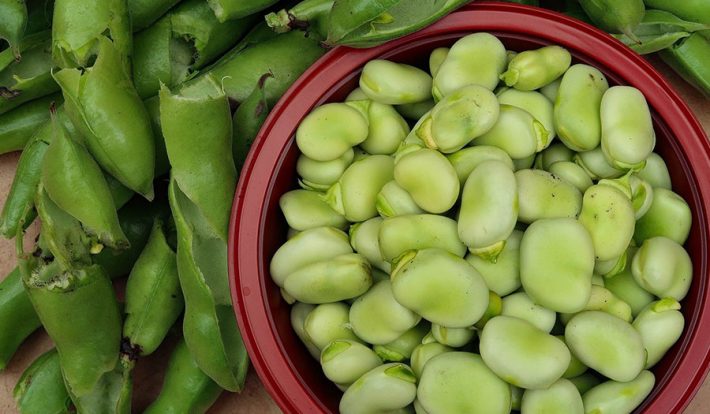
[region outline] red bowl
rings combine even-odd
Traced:
[[[322,373],[318,363],[309,354],[291,328],[288,306],[268,273],[270,257],[285,240],[287,227],[278,205],[279,196],[297,186],[296,162],[298,153],[293,137],[298,124],[313,108],[326,102],[342,100],[355,87],[362,67],[370,59],[383,58],[426,67],[429,52],[437,47],[450,45],[460,37],[473,32],[486,31],[498,36],[508,49],[521,50],[556,44],[566,47],[577,61],[595,66],[605,74],[611,84],[631,85],[642,91],[651,107],[658,141],[656,149],[667,162],[675,190],[689,202],[693,215],[693,226],[686,246],[693,260],[694,278],[690,292],[682,303],[687,325],[682,337],[653,370],[656,376],[656,387],[637,412],[658,414],[679,413],[686,407],[702,383],[710,365],[710,304],[708,300],[708,256],[710,189],[710,146],[701,126],[687,106],[662,77],[648,62],[608,35],[584,23],[551,11],[513,4],[477,2],[450,15],[432,26],[408,36],[371,49],[335,48],[320,59],[294,84],[273,109],[252,147],[243,169],[234,202],[230,227],[229,260],[232,297],[240,328],[253,364],[266,389],[285,413],[336,413],[341,393]]]

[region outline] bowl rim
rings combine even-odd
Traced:
[[[617,40],[591,25],[550,10],[512,3],[474,2],[454,12],[430,26],[409,35],[369,49],[334,48],[319,59],[293,84],[274,107],[253,143],[240,175],[231,213],[228,254],[229,280],[234,310],[248,352],[255,369],[265,388],[285,413],[296,413],[307,407],[309,413],[328,412],[325,408],[302,382],[281,350],[281,344],[273,330],[263,295],[264,289],[259,270],[261,266],[260,248],[266,195],[270,193],[272,186],[271,175],[291,135],[278,142],[268,137],[281,128],[295,128],[292,119],[298,121],[311,109],[290,105],[292,98],[305,96],[315,105],[327,91],[338,86],[337,80],[326,88],[319,86],[328,81],[321,75],[329,70],[340,71],[350,63],[371,60],[424,38],[455,32],[495,31],[519,33],[548,40],[554,36],[567,36],[567,41],[553,40],[556,44],[574,49],[597,50],[603,52],[594,55],[596,61],[609,67],[630,83],[654,86],[653,93],[643,92],[652,107],[664,102],[663,119],[674,134],[686,137],[681,145],[693,171],[710,171],[710,145],[701,124],[687,105],[650,63]],[[695,324],[686,326],[690,343],[666,383],[658,390],[646,409],[646,414],[663,414],[682,411],[699,389],[710,367],[710,301],[707,294],[698,302],[699,316]],[[710,227],[707,211],[710,204],[710,180],[698,180],[696,174],[689,174],[698,193],[695,203],[703,225],[700,231],[701,242],[707,246]],[[708,267],[704,257],[700,268],[693,273],[705,276],[700,282],[707,292]],[[630,63],[632,67],[626,67],[618,62]],[[268,154],[269,162],[265,162],[263,154]],[[515,22],[510,21],[511,14],[515,15]],[[673,395],[676,399],[659,397]]]

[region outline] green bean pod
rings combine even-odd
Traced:
[[[120,226],[114,203],[107,183],[99,167],[91,157],[87,150],[69,136],[65,128],[58,121],[54,121],[52,141],[47,150],[43,160],[41,179],[45,190],[52,200],[61,208],[81,222],[88,233],[95,236],[102,242],[110,247],[119,248],[128,247],[128,241]],[[84,198],[82,203],[76,203],[76,192],[82,193]]]
[[[19,226],[28,227],[36,216],[34,208],[34,198],[40,181],[43,159],[51,140],[52,130],[52,123],[47,121],[36,130],[26,145],[20,157],[10,191],[5,201],[0,219],[0,233],[7,238],[15,237]]]
[[[131,26],[133,31],[136,32],[145,28],[151,25],[163,15],[171,8],[181,0],[127,0],[127,5],[131,20]]]
[[[394,180],[392,180],[384,185],[378,194],[376,200],[376,208],[381,217],[392,217],[411,214],[419,214],[424,212],[416,203],[410,194],[405,190]]]
[[[568,69],[562,78],[557,97],[554,104],[554,115],[555,129],[561,140],[566,146],[576,151],[590,151],[599,145],[601,138],[601,126],[600,109],[602,98],[608,87],[607,79],[600,71],[593,67],[582,64],[575,64]]]
[[[660,52],[661,58],[683,78],[692,85],[706,97],[710,97],[710,68],[700,62],[705,61],[710,54],[710,39],[702,36],[700,32],[696,32]]]
[[[430,324],[426,321],[422,321],[408,330],[392,341],[385,344],[374,345],[373,349],[382,360],[388,362],[401,362],[410,359],[413,351],[419,344],[423,343],[425,337],[430,331]]]
[[[184,340],[181,340],[174,349],[170,358],[160,394],[145,410],[144,414],[168,414],[189,413],[200,414],[205,413],[221,394],[223,389],[202,371],[191,354]]]
[[[586,13],[597,26],[606,31],[613,33],[624,33],[633,40],[638,41],[633,32],[643,19],[645,9],[643,0],[578,0]]]
[[[383,345],[391,342],[419,323],[421,317],[403,306],[394,298],[390,280],[384,280],[375,284],[371,289],[354,301],[350,308],[349,315],[349,321],[355,334],[367,342],[376,345]]]
[[[264,92],[265,82],[272,77],[271,73],[266,73],[260,78],[251,94],[241,103],[235,112],[232,119],[233,123],[233,140],[232,147],[234,160],[237,170],[241,170],[251,146],[259,131],[270,111]]]
[[[82,413],[83,403],[92,404],[82,399],[95,393],[102,394],[104,387],[102,383],[119,363],[121,320],[119,308],[110,280],[100,267],[95,265],[62,271],[57,261],[45,264],[41,258],[31,258],[23,257],[20,265],[23,281],[29,297],[45,329],[56,345],[65,382],[74,402]]]
[[[530,322],[532,325],[545,332],[550,333],[556,321],[557,317],[556,313],[551,310],[535,304],[525,292],[518,292],[507,296],[502,299],[502,308],[501,315],[515,317]]]
[[[19,44],[24,36],[28,18],[28,11],[24,0],[2,0],[0,3],[0,38],[7,41],[15,56],[20,57]]]
[[[325,347],[322,352],[320,358],[321,366],[326,377],[338,385],[347,387],[369,371],[381,365],[382,361],[372,349],[360,343],[350,340],[335,340]]]
[[[635,223],[635,215],[632,204],[627,196],[618,189],[609,185],[597,184],[587,189],[584,194],[582,208],[579,217],[579,222],[584,226],[591,236],[593,243],[596,260],[610,260],[622,256],[633,236]]]
[[[452,208],[458,198],[460,186],[456,172],[450,162],[440,152],[426,148],[420,148],[397,157],[394,168],[394,180],[410,194],[418,206],[429,213],[442,213]]]
[[[193,76],[194,72],[212,62],[237,43],[253,25],[255,18],[232,20],[220,23],[206,2],[199,0],[188,0],[178,5],[154,24],[134,36],[133,69],[133,78],[138,95],[144,99],[159,93],[161,83],[172,88]]]
[[[290,85],[318,58],[326,52],[315,39],[308,38],[304,32],[297,31],[276,35],[270,30],[265,34],[262,26],[258,26],[236,46],[192,81],[187,83],[200,83],[202,78],[210,78],[217,84],[221,84],[228,97],[238,102],[244,101],[252,92],[260,77],[265,73],[271,71],[273,78],[265,85],[264,92],[268,105],[272,107]]]
[[[358,342],[363,342],[355,334],[349,321],[349,307],[345,304],[341,302],[321,304],[311,310],[307,315],[303,323],[303,328],[305,336],[311,344],[321,351],[329,344],[336,340],[352,340]]]
[[[458,231],[459,237],[468,247],[472,253],[495,262],[496,258],[504,248],[505,242],[514,229],[518,216],[518,193],[516,177],[506,164],[499,161],[485,161],[473,170],[466,181],[463,189],[458,219]]]
[[[464,0],[439,1],[422,3],[413,9],[410,4],[397,1],[357,0],[342,0],[335,2],[329,14],[326,44],[331,45],[344,45],[354,47],[371,47],[413,32],[433,23],[452,11],[466,3]]]
[[[649,107],[642,93],[636,88],[625,86],[615,86],[608,89],[602,97],[600,114],[602,127],[601,136],[601,148],[610,163],[619,169],[636,169],[643,166],[642,164],[653,150],[656,141]]]
[[[447,251],[434,248],[405,252],[396,263],[391,275],[393,293],[395,298],[399,303],[430,321],[447,327],[462,328],[473,325],[484,315],[489,301],[488,290],[482,278],[476,270],[463,259]],[[440,295],[445,295],[449,299],[445,302],[437,300]],[[441,277],[431,278],[432,271]]]
[[[345,392],[340,400],[339,411],[343,414],[362,414],[376,412],[389,412],[407,407],[413,402],[416,396],[416,378],[410,367],[401,363],[389,363],[377,367],[369,371],[354,382]]]
[[[46,31],[33,35],[31,40],[27,40],[28,45],[20,61],[12,60],[4,67],[0,65],[0,115],[27,102],[57,92],[59,87],[52,77],[50,71],[52,67],[52,60],[49,51],[51,40],[49,32]]]
[[[493,35],[482,32],[465,36],[455,42],[451,47],[446,57],[438,69],[433,84],[432,94],[437,101],[450,93],[466,85],[477,84],[492,91],[498,83],[499,75],[504,71],[506,63],[506,53],[504,45]]]
[[[132,50],[132,43],[131,26],[126,0],[114,0],[99,2],[87,3],[76,0],[57,0],[55,4],[52,28],[52,54],[55,65],[61,68],[76,68],[89,66],[91,60],[101,48],[101,39],[108,35],[117,51],[118,58],[117,65],[123,68],[126,73],[130,73],[130,57]]]
[[[0,372],[4,369],[23,341],[41,325],[28,296],[22,284],[20,268],[16,268],[0,282],[0,329],[4,333],[0,339]]]
[[[429,148],[438,150],[444,153],[452,153],[458,151],[475,139],[489,132],[494,126],[499,118],[500,106],[495,96],[490,90],[478,85],[468,85],[459,89],[452,91],[438,102],[431,111],[418,122],[413,131]]]
[[[566,218],[537,220],[526,229],[520,244],[520,278],[525,291],[534,302],[554,311],[570,313],[580,311],[588,302],[591,292],[591,280],[594,264],[594,249],[591,237],[584,227],[574,219]]]
[[[180,288],[176,257],[175,253],[167,241],[162,222],[156,220],[146,245],[132,269],[126,285],[125,302],[125,319],[123,327],[123,336],[135,354],[143,356],[150,355],[163,341],[167,333],[183,311],[184,303]]]
[[[102,37],[98,42],[99,51],[96,63],[90,68],[83,71],[79,69],[64,69],[54,73],[55,78],[62,88],[67,114],[82,135],[89,150],[103,168],[127,187],[143,195],[150,200],[153,196],[153,179],[155,160],[155,145],[149,116],[131,82],[127,72],[121,70],[119,50],[106,38]],[[122,111],[108,111],[104,109],[120,105]]]
[[[507,86],[511,86],[518,90],[525,91],[532,91],[547,85],[565,73],[569,67],[571,62],[571,55],[567,50],[559,46],[553,45],[544,47],[534,50],[527,50],[519,53],[508,63],[507,70],[500,75],[500,79],[504,81]]]
[[[538,412],[563,412],[569,414],[585,414],[582,397],[577,389],[572,382],[564,378],[559,380],[546,389],[542,390],[526,390],[522,396],[521,407],[521,411],[529,412],[533,413]]]
[[[242,18],[259,12],[268,8],[279,1],[277,0],[207,0],[207,2],[220,22],[224,22],[230,20]]]
[[[18,411],[22,414],[68,414],[72,412],[72,403],[63,380],[58,353],[56,349],[51,349],[37,358],[32,363],[22,374],[14,388],[13,395]]]
[[[635,280],[641,287],[661,298],[669,297],[680,301],[686,296],[691,284],[693,267],[690,257],[684,248],[676,242],[663,236],[646,239],[643,243],[634,257],[631,269]]]
[[[643,370],[646,358],[641,336],[630,323],[608,313],[600,311],[584,311],[573,317],[567,324],[565,330],[565,340],[571,351],[587,366],[613,380],[624,382],[633,380]]]
[[[475,145],[488,145],[497,147],[504,150],[512,159],[519,159],[532,157],[538,152],[546,148],[550,143],[552,132],[547,130],[543,124],[527,111],[516,106],[501,104],[499,116],[493,127],[473,141]]]
[[[676,300],[669,298],[665,298],[650,304],[638,314],[632,324],[636,330],[640,333],[647,355],[645,368],[648,369],[654,366],[659,361],[681,336],[685,325],[685,321],[682,313],[680,312],[681,306]]]
[[[577,188],[554,175],[543,170],[529,169],[515,171],[515,177],[517,184],[519,206],[518,221],[529,224],[540,219],[565,217],[576,218],[582,209],[582,194]]]
[[[38,129],[40,127],[49,120],[50,113],[49,108],[52,103],[61,104],[61,95],[49,95],[49,96],[37,99],[0,116],[0,154],[2,154],[23,149]]]
[[[503,249],[494,262],[476,255],[470,254],[466,256],[466,260],[479,272],[485,281],[488,288],[493,292],[500,296],[505,296],[515,291],[521,286],[520,275],[520,256],[519,252],[520,242],[524,233],[518,230],[514,230],[506,240]]]
[[[418,250],[428,248],[439,248],[461,257],[466,254],[466,247],[459,239],[456,221],[444,216],[425,214],[412,214],[385,219],[379,228],[378,243],[382,258],[388,262],[394,262],[402,254],[409,250]]]
[[[583,403],[587,412],[631,412],[642,403],[651,392],[655,383],[655,376],[649,371],[642,371],[637,377],[627,382],[607,381],[595,386],[587,391],[583,395]]]
[[[423,368],[417,389],[417,398],[419,403],[428,413],[441,412],[463,412],[473,414],[502,414],[510,412],[511,398],[510,386],[489,369],[479,355],[463,352],[445,352],[430,359]]]
[[[681,18],[700,23],[710,25],[710,8],[706,2],[702,0],[688,0],[680,2],[672,0],[644,0],[646,7],[667,11]]]
[[[642,21],[634,30],[634,34],[638,41],[632,39],[625,35],[613,35],[639,54],[646,54],[656,52],[664,49],[670,47],[679,40],[689,36],[693,32],[710,29],[710,25],[688,21],[682,19],[675,14],[662,10],[651,9],[646,11]]]
[[[692,222],[692,214],[690,208],[685,200],[677,194],[669,190],[662,188],[657,188],[653,190],[653,197],[650,207],[645,214],[637,220],[634,233],[634,239],[637,243],[641,243],[645,240],[653,237],[662,236],[666,237],[682,245],[687,240]]]
[[[429,99],[432,82],[431,76],[422,70],[413,66],[380,59],[375,59],[368,62],[363,68],[359,81],[359,85],[363,92],[372,100],[383,104],[396,105],[416,103]]]
[[[284,33],[293,29],[301,29],[305,28],[310,34],[324,40],[327,35],[329,14],[334,2],[333,0],[303,0],[288,10],[282,9],[277,12],[268,13],[265,17],[268,26],[278,33]]]
[[[494,373],[507,382],[518,387],[529,389],[546,389],[559,379],[568,367],[570,360],[570,353],[563,341],[538,329],[527,321],[509,316],[497,316],[488,321],[481,333],[480,342],[480,352],[484,362]]]

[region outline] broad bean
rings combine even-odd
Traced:
[[[478,145],[488,145],[497,147],[504,150],[512,159],[518,159],[530,157],[547,147],[551,139],[551,131],[547,130],[543,124],[527,111],[516,106],[501,104],[499,115],[495,124],[485,133],[477,138],[473,144]]]
[[[641,243],[645,240],[653,237],[664,236],[682,245],[687,240],[692,222],[692,213],[686,201],[677,194],[670,190],[663,188],[654,188],[652,201],[646,213],[637,220],[634,232],[634,239],[637,243]]]
[[[444,345],[456,348],[462,347],[469,343],[475,336],[476,332],[472,327],[468,328],[449,328],[436,324],[432,324],[431,329],[431,334],[436,341],[437,342]]]
[[[577,218],[582,208],[582,193],[575,187],[559,178],[553,174],[543,170],[531,169],[524,169],[515,172],[515,177],[517,184],[519,205],[518,220],[523,223],[530,224],[540,219],[555,218]]]
[[[418,378],[421,379],[422,374],[427,362],[436,356],[444,353],[453,351],[453,349],[436,341],[426,342],[419,345],[413,350],[410,361],[412,369]]]
[[[305,303],[329,303],[358,297],[367,291],[372,284],[371,269],[370,263],[363,256],[353,253],[348,253],[327,260],[307,265],[289,274],[284,282],[283,288],[293,299]]]
[[[445,250],[460,257],[464,256],[466,252],[466,246],[459,240],[456,221],[444,216],[428,214],[414,214],[389,218],[383,221],[379,231],[379,247],[385,261],[394,262],[402,254],[410,250],[419,250],[429,248],[437,248]]]
[[[567,50],[559,46],[552,45],[533,50],[528,50],[518,53],[508,64],[507,71],[500,75],[500,79],[504,81],[507,86],[511,86],[518,90],[525,91],[532,91],[549,84],[565,73],[569,67],[571,62],[571,55]]]
[[[542,390],[526,390],[522,397],[521,408],[521,412],[526,413],[549,413],[584,414],[585,412],[582,397],[576,387],[568,380],[563,378],[552,384],[549,388]]]
[[[394,180],[392,180],[384,185],[378,194],[376,200],[376,208],[381,217],[392,217],[413,214],[425,213],[416,203],[412,196]]]
[[[363,68],[359,81],[359,85],[363,92],[372,100],[384,104],[395,105],[416,103],[427,100],[430,96],[432,77],[421,69],[408,65],[380,59],[376,59],[368,62]]]
[[[388,412],[406,407],[412,403],[416,397],[417,392],[416,377],[409,366],[401,363],[389,363],[377,367],[369,371],[358,379],[346,390],[341,399],[339,406],[340,414],[364,414],[376,412]]]
[[[390,260],[385,260],[381,248],[379,241],[379,235],[383,222],[382,217],[375,217],[365,221],[351,225],[349,232],[351,245],[355,251],[365,257],[370,264],[376,268],[380,269],[389,274],[391,270]]]
[[[670,297],[680,301],[686,296],[691,284],[693,267],[690,257],[684,248],[676,242],[665,237],[659,236],[645,240],[634,257],[631,268],[635,281],[643,288],[659,297]]]
[[[485,161],[492,160],[497,160],[507,164],[512,171],[514,168],[513,161],[507,153],[498,147],[492,146],[481,145],[462,149],[446,156],[457,172],[461,186],[464,186],[467,179],[470,174],[477,166]]]
[[[665,298],[650,304],[640,312],[631,325],[640,333],[647,356],[645,369],[651,368],[659,361],[681,336],[685,323],[683,315],[680,311],[682,305],[672,298]]]
[[[360,222],[377,216],[376,202],[377,196],[384,185],[396,177],[396,166],[392,157],[385,155],[372,155],[353,162],[344,172],[337,182],[328,189],[325,198],[330,207],[351,222]]]
[[[368,121],[358,110],[344,103],[331,103],[320,106],[308,114],[299,125],[296,134],[296,142],[300,151],[307,157],[316,161],[332,161],[342,156],[352,147],[364,141],[368,136]]]
[[[596,180],[606,178],[616,178],[624,175],[625,171],[618,169],[610,164],[609,163],[603,153],[601,147],[597,146],[594,150],[580,152],[574,155],[574,162],[585,170],[592,180]]]
[[[628,197],[618,189],[609,185],[597,184],[587,189],[584,194],[582,208],[579,217],[579,221],[589,233],[593,243],[596,260],[610,260],[622,256],[633,236],[635,223],[635,215],[633,207]]]
[[[352,329],[349,319],[349,308],[346,304],[339,302],[334,303],[322,304],[312,309],[307,315],[303,323],[304,334],[314,346],[322,351],[327,345],[336,340],[352,340],[357,342],[361,342]]]
[[[527,321],[540,330],[547,333],[551,332],[555,324],[557,316],[555,312],[551,310],[535,304],[525,292],[518,292],[507,296],[502,299],[502,308],[501,315],[519,318]]]
[[[476,255],[470,254],[466,255],[466,260],[480,273],[490,290],[500,296],[506,296],[518,289],[521,285],[520,276],[520,242],[523,236],[523,232],[519,230],[514,230],[506,240],[503,249],[499,254],[494,262]]]
[[[670,176],[665,162],[661,156],[654,152],[652,152],[646,159],[644,167],[637,171],[636,175],[648,183],[654,188],[663,188],[669,190],[672,188]]]
[[[326,346],[323,350],[320,357],[321,366],[326,377],[338,385],[347,387],[353,383],[362,376],[378,366],[382,365],[382,361],[373,350],[362,344],[351,340],[335,340]]]
[[[637,377],[627,382],[621,382],[612,380],[604,382],[591,388],[583,394],[583,401],[586,412],[607,412],[611,413],[616,412],[622,413],[631,412],[649,395],[655,383],[655,376],[649,371],[642,371]]]
[[[294,190],[288,192],[281,196],[279,203],[282,212],[289,226],[296,230],[301,231],[319,227],[324,227],[328,226],[343,229],[347,226],[347,220],[331,208],[325,201],[320,193],[309,190]]]
[[[354,333],[367,342],[373,344],[386,344],[393,341],[420,322],[421,317],[400,304],[393,295],[391,282],[386,279],[375,284],[371,289],[354,301],[350,308],[349,319]]]
[[[313,189],[319,191],[325,191],[341,177],[343,173],[354,160],[354,152],[351,147],[342,155],[334,160],[330,161],[316,161],[302,154],[299,157],[297,161],[297,172],[301,178],[299,181],[301,185],[307,189]]]
[[[424,339],[431,329],[430,324],[426,321],[422,320],[421,322],[414,326],[392,341],[385,344],[374,345],[373,349],[383,361],[396,362],[401,362],[410,359],[413,351],[419,344],[423,343]]]
[[[570,161],[559,161],[549,166],[548,171],[555,176],[572,185],[582,193],[584,192],[593,185],[592,180],[582,167],[575,163]]]
[[[549,133],[548,141],[552,141],[556,135],[554,127],[553,112],[553,104],[544,95],[539,92],[533,91],[522,91],[515,89],[509,89],[497,95],[500,104],[510,105],[518,107],[527,111],[536,119],[540,122]]]
[[[440,152],[426,148],[421,148],[406,153],[396,160],[394,168],[394,180],[410,194],[419,207],[428,212],[438,214],[448,211],[456,202],[459,196],[460,186],[457,174],[450,162]]]

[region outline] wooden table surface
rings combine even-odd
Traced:
[[[51,347],[51,343],[44,332],[37,332],[26,341],[4,372],[0,373],[0,413],[10,414],[17,413],[12,395],[12,391],[17,380],[23,371],[37,356]],[[258,378],[252,370],[249,375],[245,390],[240,394],[224,393],[208,413],[214,414],[233,413],[244,413],[275,414],[281,412],[265,391]],[[169,341],[153,355],[139,362],[135,370],[134,399],[134,411],[139,412],[150,403],[160,390],[164,368],[173,343]],[[710,135],[710,100],[704,98],[680,79],[659,60],[652,58],[651,60],[680,93],[702,123],[707,134]],[[0,200],[5,200],[10,186],[19,154],[14,153],[0,156]],[[710,379],[706,379],[702,387],[686,410],[684,414],[696,414],[707,413],[710,405]],[[14,243],[0,238],[0,280],[15,267]],[[37,229],[35,225],[27,234],[26,241],[33,239]]]

